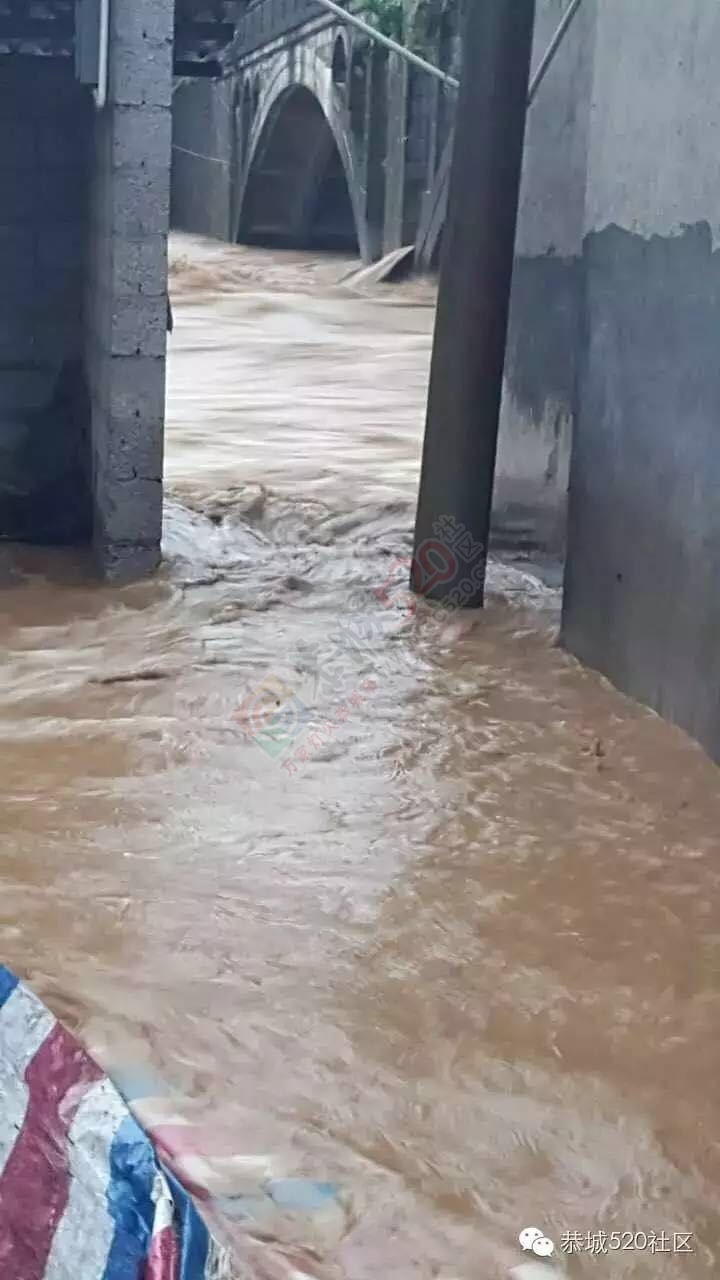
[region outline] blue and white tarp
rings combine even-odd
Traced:
[[[32,992],[0,964],[0,1280],[316,1280],[339,1273],[332,1261],[352,1222],[354,1212],[346,1193],[334,1183],[278,1175],[267,1159],[237,1154],[222,1125],[199,1124],[189,1101],[170,1094],[153,1072],[98,1034],[90,1037],[91,1053],[61,1025]]]
[[[0,965],[0,1276],[5,1280],[232,1280],[230,1257],[212,1239],[190,1196],[158,1159],[152,1145],[112,1083],[74,1037],[66,1031],[36,997],[6,969]]]

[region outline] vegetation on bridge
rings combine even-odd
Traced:
[[[404,35],[404,7],[403,0],[365,0],[364,11],[367,20],[383,34],[396,40],[401,41]]]
[[[364,0],[363,9],[366,18],[383,34],[404,43],[414,51],[432,59],[438,55],[442,24],[449,17],[457,19],[459,5],[458,0]]]

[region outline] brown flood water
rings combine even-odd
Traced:
[[[555,646],[557,599],[510,567],[493,566],[485,615],[436,627],[428,615],[374,638],[333,691],[325,677],[333,632],[344,622],[374,622],[382,612],[373,593],[410,544],[432,323],[432,295],[424,284],[361,296],[335,284],[349,263],[178,242],[174,251],[175,332],[170,344],[166,565],[156,581],[121,590],[99,589],[68,556],[6,550],[15,579],[0,596],[2,829],[0,952],[76,1029],[100,1024],[222,1123],[236,1150],[278,1154],[290,1170],[343,1182],[353,1197],[358,1222],[330,1263],[347,1280],[496,1280],[523,1260],[516,1234],[532,1223],[556,1240],[556,1269],[573,1277],[712,1277],[720,1274],[720,881],[718,772],[690,741],[583,670]],[[337,728],[292,775],[248,737],[232,713],[269,674],[296,690],[314,717],[336,716]],[[589,1253],[586,1232],[669,1232],[669,1247]],[[563,1232],[582,1233],[582,1253],[561,1252]],[[693,1232],[692,1253],[674,1252],[673,1232]]]

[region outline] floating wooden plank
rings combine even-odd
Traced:
[[[408,275],[411,269],[415,252],[415,245],[408,245],[392,251],[376,262],[369,265],[353,271],[343,278],[342,283],[354,287],[362,287],[382,283],[388,283]]]

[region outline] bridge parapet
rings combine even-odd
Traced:
[[[314,0],[254,0],[240,16],[237,24],[235,37],[228,51],[227,60],[232,61],[252,53],[309,22],[324,18],[332,23],[334,19]]]

